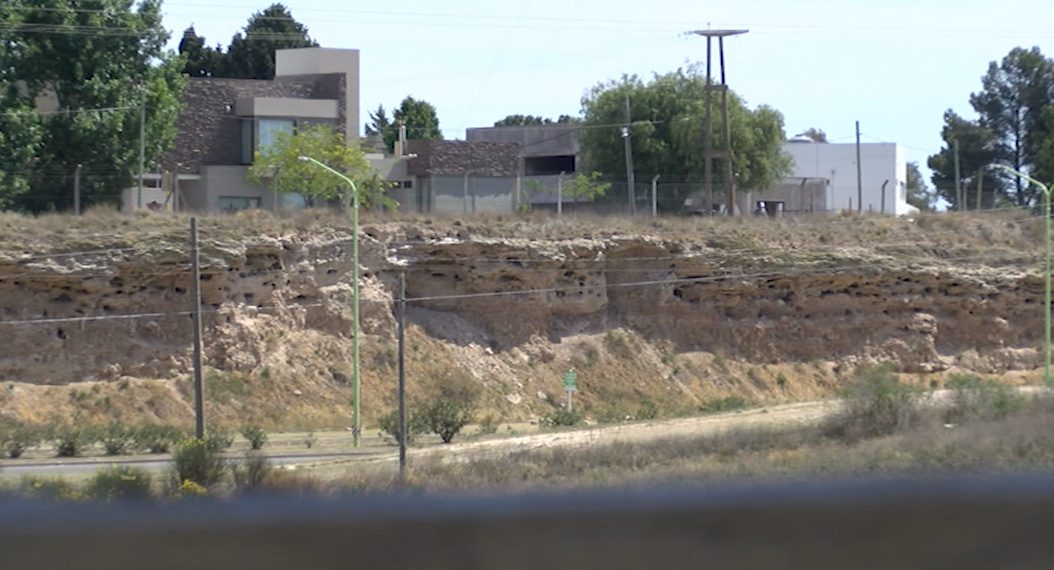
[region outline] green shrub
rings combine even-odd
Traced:
[[[316,444],[318,439],[316,433],[313,431],[309,431],[305,436],[303,442],[306,448],[311,449]]]
[[[74,421],[61,423],[54,428],[55,451],[57,457],[75,457],[81,455],[86,448],[95,443],[97,435],[93,429],[80,425],[76,419]]]
[[[394,410],[378,419],[379,423],[380,435],[391,443],[397,445],[399,441],[399,421],[398,410]],[[406,441],[407,445],[412,444],[416,439],[420,435],[428,430],[428,426],[423,417],[419,414],[407,410],[407,432]]]
[[[122,455],[128,452],[132,445],[135,433],[130,427],[119,421],[114,420],[102,431],[101,438],[105,454],[109,456]]]
[[[843,393],[842,410],[825,424],[823,432],[829,436],[851,440],[888,435],[914,426],[921,423],[923,391],[899,382],[891,367],[885,365],[858,369],[855,373],[855,378]]]
[[[492,414],[488,414],[479,420],[479,430],[481,434],[488,435],[495,434],[498,430],[502,419]]]
[[[659,415],[659,411],[657,405],[650,399],[645,398],[640,403],[634,416],[639,420],[655,420]]]
[[[228,449],[233,446],[234,438],[233,433],[221,427],[217,427],[207,430],[205,437],[205,443],[213,452],[217,452]]]
[[[262,449],[268,440],[267,434],[261,426],[257,425],[248,425],[241,430],[241,434],[246,438],[250,446],[250,449],[256,451]]]
[[[19,484],[19,492],[28,497],[49,500],[79,500],[82,496],[76,486],[66,479],[59,477],[48,478],[44,477],[24,477]]]
[[[207,489],[214,486],[223,480],[227,467],[227,462],[220,454],[218,449],[213,446],[209,445],[207,441],[194,438],[189,438],[178,443],[173,452],[173,468],[181,485],[188,481]]]
[[[173,445],[181,439],[182,435],[180,431],[176,427],[153,424],[149,424],[140,426],[133,430],[133,436],[136,448],[147,451],[152,454],[157,454],[168,453]]]
[[[240,464],[232,464],[231,470],[235,485],[238,489],[243,491],[256,489],[260,487],[271,474],[273,470],[273,466],[264,455],[254,451],[248,451]]]
[[[3,429],[0,439],[4,449],[4,453],[11,459],[18,459],[29,449],[39,444],[42,438],[41,430],[33,426],[22,424],[14,424]]]
[[[949,423],[963,423],[976,420],[1004,419],[1009,415],[1018,411],[1023,407],[1023,398],[1011,388],[975,375],[965,374],[957,374],[951,376],[945,387],[952,389],[951,402],[944,414],[944,422]]]
[[[540,419],[540,424],[545,427],[570,427],[579,424],[583,418],[578,412],[573,411],[569,411],[564,408],[560,408],[545,415]]]
[[[440,396],[424,410],[424,417],[430,431],[439,436],[443,443],[450,443],[457,434],[462,430],[464,426],[471,422],[474,415],[474,405],[470,402],[456,399],[446,396]]]
[[[100,470],[88,481],[85,489],[87,497],[99,500],[143,500],[151,498],[151,490],[152,478],[150,474],[143,470],[125,466],[112,466],[106,469]]]
[[[716,413],[740,410],[749,407],[752,403],[748,400],[740,396],[733,395],[706,401],[700,407],[700,411],[707,413]]]

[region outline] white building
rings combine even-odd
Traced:
[[[795,180],[826,180],[826,189],[822,208],[817,204],[813,211],[829,211],[856,210],[861,207],[858,195],[857,160],[856,143],[841,144],[819,143],[803,138],[797,138],[785,143],[784,149],[794,160],[793,172],[789,180],[784,181],[780,188],[793,188]],[[907,162],[905,150],[894,143],[864,143],[860,145],[861,171],[862,210],[868,212],[904,215],[913,213],[917,210],[907,203]],[[756,200],[776,199],[769,191],[756,196]],[[775,188],[771,192],[778,193],[781,189]]]

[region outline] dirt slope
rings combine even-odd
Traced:
[[[395,365],[393,302],[399,274],[405,273],[409,302],[407,367],[412,399],[425,401],[443,381],[477,384],[484,409],[511,419],[529,419],[552,410],[563,398],[559,375],[570,367],[579,371],[579,405],[592,418],[610,420],[645,414],[654,408],[667,415],[692,411],[728,396],[770,402],[812,399],[832,394],[859,363],[890,361],[913,382],[932,383],[959,369],[1006,376],[1016,383],[1034,380],[1042,329],[1042,281],[1039,267],[1041,221],[1020,213],[945,215],[896,220],[876,216],[770,220],[662,220],[633,223],[613,218],[427,220],[367,217],[361,233],[363,405],[368,423],[394,405]],[[191,418],[189,272],[185,219],[95,213],[81,218],[0,216],[0,383],[0,414],[40,421],[56,415],[188,423]],[[351,371],[351,235],[344,220],[331,214],[311,212],[280,220],[261,212],[201,220],[209,414],[220,422],[254,421],[290,427],[347,425]]]

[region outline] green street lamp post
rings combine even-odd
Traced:
[[[1045,261],[1044,284],[1044,307],[1045,311],[1044,330],[1044,383],[1049,386],[1054,385],[1054,379],[1051,375],[1051,259],[1051,192],[1054,191],[1054,187],[1049,186],[1023,173],[1002,165],[994,165],[1014,175],[1025,179],[1040,188],[1044,196],[1043,209],[1045,232]]]
[[[359,199],[357,188],[351,179],[325,164],[313,158],[301,155],[299,159],[306,162],[310,162],[328,171],[341,179],[348,184],[351,190],[351,215],[353,230],[352,250],[354,278],[353,283],[353,325],[354,329],[353,338],[353,444],[356,448],[360,446],[361,428],[361,393],[360,370],[359,338],[360,334],[359,319],[360,289],[359,285],[358,224]]]

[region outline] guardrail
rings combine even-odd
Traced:
[[[1054,476],[1045,474],[980,478],[938,478],[869,482],[804,482],[673,490],[641,489],[498,497],[408,495],[352,498],[253,497],[229,501],[152,505],[47,504],[8,499],[0,505],[0,566],[6,569],[82,568],[91,570],[224,568],[269,569],[364,568],[452,569],[673,568],[1049,568],[1054,566],[1054,545],[1047,525],[1054,519]]]

